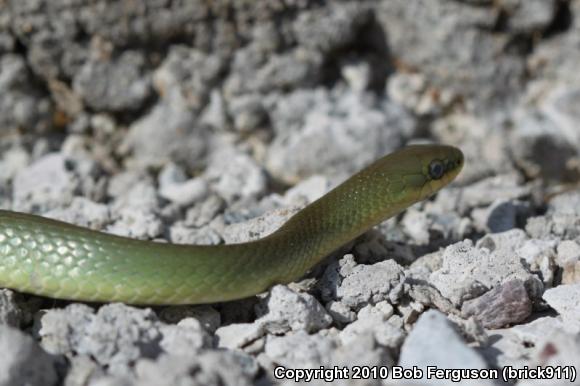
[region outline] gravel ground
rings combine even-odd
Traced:
[[[249,299],[216,305],[142,308],[124,305],[71,303],[0,290],[0,385],[114,386],[296,384],[294,379],[276,379],[276,369],[349,369],[349,378],[335,381],[343,385],[435,384],[426,378],[428,365],[442,370],[469,369],[481,375],[499,370],[499,379],[464,380],[466,384],[501,384],[502,371],[550,366],[562,373],[549,379],[512,375],[512,385],[571,384],[567,377],[580,370],[580,134],[580,0],[450,0],[328,1],[302,0],[211,1],[163,0],[8,0],[0,3],[0,208],[44,215],[115,234],[180,243],[213,244],[238,242],[269,234],[301,207],[321,196],[344,178],[380,156],[409,143],[428,141],[456,145],[466,153],[466,167],[456,182],[431,199],[382,224],[332,256],[301,280]],[[397,368],[408,370],[406,381],[381,379],[386,368],[393,377]],[[374,372],[354,379],[364,365]],[[438,384],[456,384],[450,374]]]

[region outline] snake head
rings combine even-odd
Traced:
[[[441,145],[429,145],[429,152],[419,153],[418,155],[422,166],[423,194],[430,195],[434,193],[452,181],[459,173],[462,169],[464,164],[464,156],[460,149],[451,146]]]
[[[464,163],[463,153],[457,148],[446,145],[413,145],[404,148],[384,158],[382,162],[384,168],[389,170],[386,174],[392,179],[400,178],[403,182],[400,191],[391,193],[397,200],[408,204],[420,201],[429,197],[452,181],[460,172]]]

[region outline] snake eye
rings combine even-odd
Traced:
[[[443,175],[445,170],[443,163],[439,160],[433,160],[429,165],[429,174],[432,179],[436,180],[440,179]]]

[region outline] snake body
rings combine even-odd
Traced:
[[[387,218],[399,213],[409,206],[428,197],[455,178],[463,166],[463,155],[457,148],[440,145],[418,145],[405,148],[379,159],[297,213],[275,232],[259,240],[245,243],[213,246],[181,245],[138,240],[112,235],[33,215],[0,210],[0,286],[34,294],[63,299],[106,302],[117,301],[136,304],[193,304],[219,302],[247,297],[262,292],[277,283],[287,283],[299,278],[327,255]]]

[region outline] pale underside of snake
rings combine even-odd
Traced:
[[[220,302],[248,297],[264,291],[274,284],[291,282],[298,279],[332,252],[386,219],[399,213],[411,205],[432,195],[455,178],[463,166],[463,155],[457,148],[441,145],[417,145],[404,148],[376,161],[297,213],[275,232],[257,241],[226,245],[180,245],[138,240],[112,235],[33,215],[0,210],[0,286],[28,293],[69,300],[108,302],[114,301],[137,304],[194,304]]]

